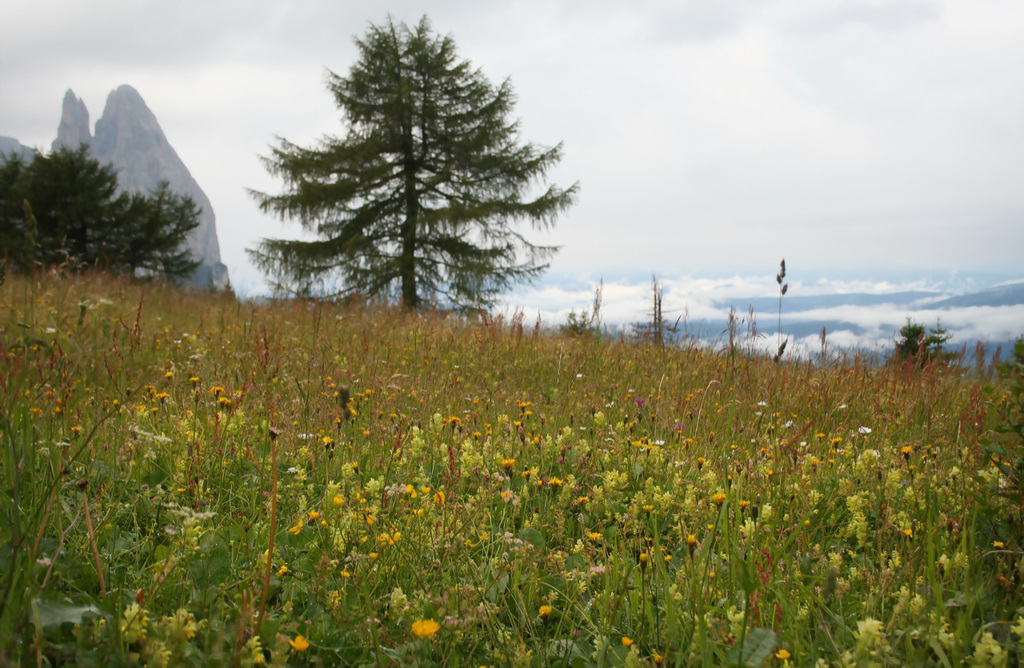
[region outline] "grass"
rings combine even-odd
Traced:
[[[825,366],[694,346],[668,347],[565,336],[523,327],[521,318],[414,316],[386,309],[292,302],[262,305],[96,276],[73,279],[8,277],[0,295],[0,665],[617,665],[1011,665],[1024,655],[1021,485],[1006,464],[1020,458],[1020,441],[995,429],[1015,417],[1014,394],[995,381],[943,367],[871,366],[854,359]]]

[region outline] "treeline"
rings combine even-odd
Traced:
[[[89,157],[88,148],[84,146],[78,149],[58,149],[47,155],[39,154],[29,163],[13,155],[0,163],[0,252],[8,270],[26,272],[57,265],[73,271],[96,268],[119,274],[141,277],[157,277],[175,282],[189,277],[199,265],[185,244],[188,233],[199,225],[200,209],[191,198],[172,192],[166,182],[150,193],[119,192],[116,170]]]

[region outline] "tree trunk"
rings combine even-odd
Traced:
[[[402,301],[404,308],[415,311],[419,304],[417,285],[415,261],[415,255],[417,239],[418,197],[415,186],[415,170],[411,159],[406,161],[405,172],[405,182],[406,216],[401,228],[401,250],[399,260],[399,272],[401,281]]]

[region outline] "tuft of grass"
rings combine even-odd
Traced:
[[[292,301],[259,304],[94,275],[76,278],[7,276],[0,291],[0,652],[18,663],[224,665],[285,664],[560,665],[940,665],[1021,659],[1022,555],[1014,381],[1004,374],[987,391],[978,379],[945,368],[909,373],[895,365],[870,367],[857,358],[825,365],[737,353],[732,334],[728,351],[646,345],[522,329],[521,318],[414,315],[385,308]]]

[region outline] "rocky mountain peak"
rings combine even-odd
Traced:
[[[64,96],[61,119],[58,129],[57,137],[51,146],[55,150],[62,147],[76,149],[83,144],[88,144],[91,140],[89,114],[83,100],[77,97],[70,88]]]

